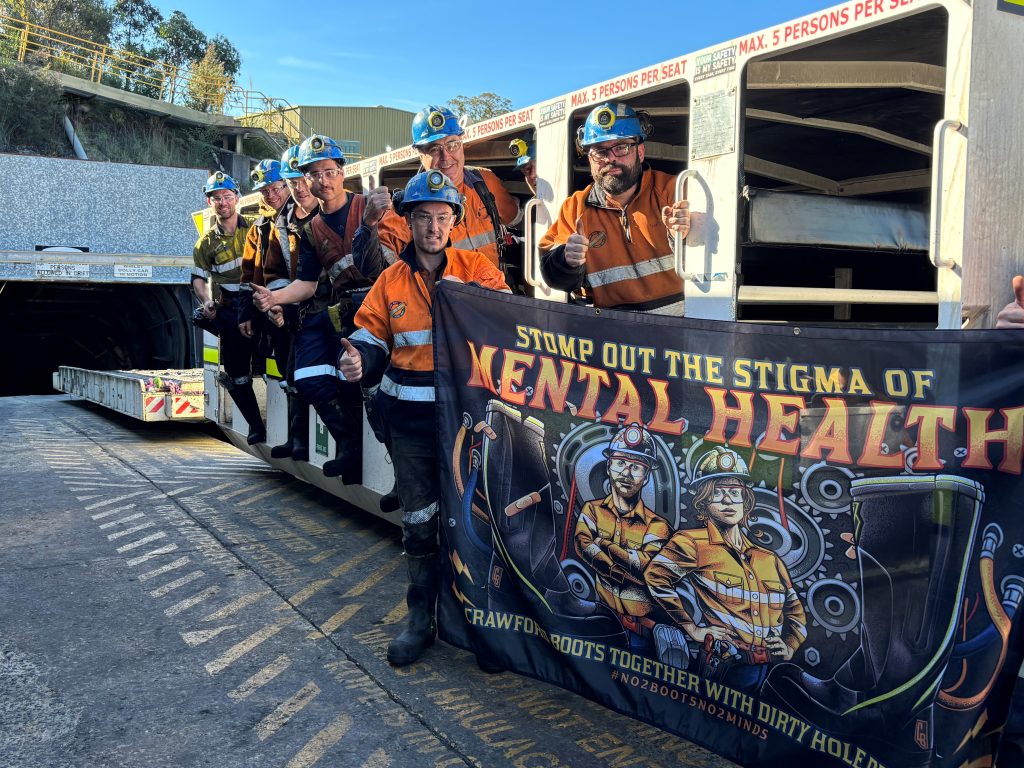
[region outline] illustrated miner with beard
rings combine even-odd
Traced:
[[[681,316],[683,305],[683,282],[676,272],[670,232],[686,237],[690,226],[688,201],[674,201],[675,177],[644,165],[645,140],[649,131],[647,116],[620,102],[608,102],[593,109],[577,133],[577,148],[587,156],[594,182],[568,198],[561,207],[559,217],[540,241],[543,279],[554,288],[574,293],[585,287],[596,307]]]
[[[612,609],[627,632],[631,649],[638,652],[649,651],[652,646],[651,636],[656,623],[650,616],[654,606],[644,582],[644,571],[651,559],[668,539],[670,528],[667,521],[648,508],[640,496],[648,481],[657,458],[655,443],[648,430],[635,422],[620,429],[603,452],[609,481],[609,494],[605,499],[586,502],[580,514],[575,531],[575,544],[580,557],[596,574],[596,590],[600,601]]]
[[[805,613],[783,561],[774,553],[751,540],[742,530],[755,503],[746,462],[733,450],[717,446],[699,458],[691,487],[695,496],[692,505],[703,528],[676,531],[662,549],[651,559],[644,578],[652,596],[678,626],[699,645],[697,673],[723,682],[738,690],[757,691],[766,677],[769,663],[788,661],[807,637]],[[688,581],[702,616],[699,623],[682,597],[679,588]]]

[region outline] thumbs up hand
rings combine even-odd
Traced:
[[[586,264],[587,257],[587,253],[589,246],[589,240],[584,232],[581,218],[578,218],[575,225],[575,231],[567,240],[565,245],[564,254],[565,260],[568,266],[573,267],[578,267]]]
[[[362,359],[360,354],[347,338],[341,338],[341,345],[343,350],[339,357],[337,367],[344,377],[347,382],[357,382],[361,380],[362,376]]]
[[[251,283],[253,294],[253,302],[259,310],[265,312],[270,310],[275,303],[273,297],[273,292],[264,286],[255,283]]]
[[[1019,275],[1013,278],[1012,285],[1014,296],[1014,301],[1010,303],[998,313],[995,327],[1000,329],[1013,328],[1019,329],[1024,327],[1024,278]]]

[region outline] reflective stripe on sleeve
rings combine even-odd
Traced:
[[[291,284],[291,281],[285,278],[281,278],[270,282],[266,287],[270,290],[278,290],[286,287]]]
[[[241,256],[231,261],[219,264],[215,264],[211,265],[211,271],[221,274],[240,268],[243,260]]]
[[[496,238],[493,228],[489,231],[483,232],[476,235],[472,235],[453,243],[454,248],[466,250],[474,250],[487,245],[496,243]]]
[[[349,340],[353,342],[358,341],[365,343],[372,344],[381,348],[386,354],[390,354],[390,350],[388,344],[383,340],[377,337],[364,328],[359,328],[354,333],[349,336]]]
[[[327,271],[328,277],[333,281],[345,270],[354,266],[354,259],[352,254],[347,254],[332,265]]]

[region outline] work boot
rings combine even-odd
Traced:
[[[794,664],[781,664],[770,671],[760,693],[762,701],[782,706],[836,738],[856,739],[889,766],[931,766],[934,755],[934,701],[951,654],[968,571],[966,565],[973,552],[984,494],[980,485],[965,478],[946,475],[863,478],[851,481],[856,552],[860,568],[858,587],[862,608],[861,645],[830,679],[815,678]]]
[[[380,510],[384,513],[389,513],[397,511],[401,506],[401,504],[397,489],[397,482],[389,492],[382,496],[379,502]]]
[[[413,663],[421,656],[425,649],[433,645],[436,635],[435,606],[438,589],[438,557],[436,552],[432,555],[420,556],[407,555],[410,583],[407,589],[406,599],[409,610],[405,629],[388,644],[387,661],[394,666],[405,666]]]
[[[271,457],[279,459],[291,457],[294,461],[308,461],[308,407],[304,400],[293,394],[288,395],[288,410],[289,416],[288,439],[285,443],[272,447],[270,453]]]
[[[361,405],[346,405],[337,397],[317,407],[318,412],[328,431],[334,437],[337,447],[336,457],[324,463],[322,470],[325,476],[330,477],[340,476],[343,484],[359,484],[362,480],[362,412]]]
[[[266,432],[259,406],[253,388],[251,380],[243,383],[231,382],[228,391],[236,407],[248,424],[249,429],[247,439],[249,445],[265,442]]]

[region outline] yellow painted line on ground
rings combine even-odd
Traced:
[[[309,633],[306,639],[313,640],[329,635],[336,630],[362,608],[362,604],[351,604],[343,608],[327,619],[319,629]]]
[[[314,564],[319,563],[333,556],[339,552],[341,548],[332,548],[334,549],[324,550],[310,558],[309,563]]]
[[[235,600],[203,618],[204,622],[214,621],[229,617],[269,595],[274,594],[269,590],[263,590],[243,595]]]
[[[344,563],[336,567],[330,572],[332,576],[338,577],[353,569],[375,555],[380,551],[393,544],[389,539],[383,539],[360,553],[350,558]]]
[[[207,588],[198,593],[175,604],[164,610],[165,616],[172,617],[202,602],[219,593],[220,587],[215,585]]]
[[[166,537],[166,533],[161,531],[126,545],[116,548],[116,552],[121,553],[130,551],[146,544]]]
[[[235,484],[235,481],[229,481],[199,492],[195,495],[203,495],[216,492],[222,490],[231,486]]]
[[[233,663],[279,632],[295,619],[292,615],[280,621],[267,626],[240,642],[216,659],[205,665],[206,671],[212,675],[218,674],[226,669]]]
[[[383,619],[382,623],[386,625],[391,624],[395,624],[403,620],[407,614],[408,607],[404,597]]]
[[[374,586],[394,570],[403,561],[399,555],[392,559],[392,560],[381,565],[376,570],[345,593],[343,597],[356,597],[362,595],[369,589]]]
[[[110,528],[141,518],[145,517],[145,513],[141,512],[138,512],[134,514],[117,520],[104,523],[99,526],[100,531]]]
[[[169,544],[158,548],[140,556],[127,560],[127,566],[133,566],[138,565],[156,557],[176,551],[178,548],[178,544]]]
[[[236,496],[246,493],[252,490],[250,487],[246,486],[242,488],[227,494],[216,497],[221,501],[225,501]]]
[[[283,485],[278,486],[264,492],[237,502],[237,506],[247,506],[255,503],[267,497],[275,495],[287,489],[287,486]],[[285,499],[281,499],[281,503],[284,503]]]
[[[180,488],[164,492],[164,495],[168,497],[172,497],[191,490],[195,487],[193,486],[185,486]]]
[[[185,556],[165,565],[142,574],[137,577],[139,581],[146,581],[152,578],[184,566],[190,561],[189,557]]]
[[[353,721],[350,715],[343,713],[313,737],[287,764],[285,768],[309,768],[322,759],[329,749],[342,739],[351,728]]]
[[[90,519],[95,521],[101,519],[123,512],[127,510],[133,509],[137,506],[133,503],[131,504],[104,511],[90,516]]]
[[[241,701],[248,697],[257,690],[271,681],[288,668],[291,664],[290,658],[286,655],[282,654],[274,660],[236,688],[228,693],[228,697],[235,701]]]
[[[109,499],[86,506],[84,511],[91,511],[94,509],[112,504],[150,492],[150,489],[144,489],[132,493]]]
[[[321,579],[311,583],[287,600],[287,605],[280,607],[286,610],[302,604],[314,595],[334,582],[334,579]]]
[[[119,531],[107,535],[108,540],[112,541],[152,527],[156,524],[154,521],[150,521]]]
[[[149,593],[151,597],[156,598],[162,597],[177,589],[205,576],[205,573],[201,570],[192,572],[159,587],[153,590]]]
[[[254,728],[260,741],[264,741],[272,736],[288,723],[291,719],[314,699],[322,690],[313,682],[309,682],[291,697],[277,706],[275,710],[261,720]]]
[[[191,647],[195,647],[206,643],[215,638],[222,633],[233,629],[238,625],[223,625],[213,629],[192,631],[181,633],[182,639]]]
[[[374,751],[363,765],[362,768],[388,768],[392,765],[390,758],[382,748]]]

